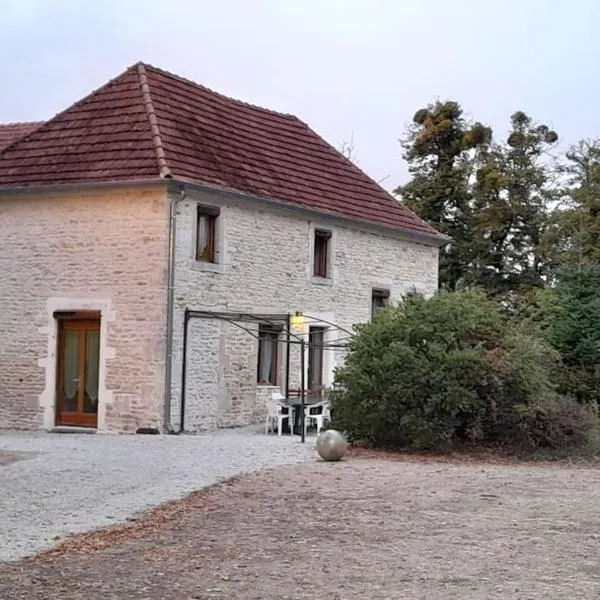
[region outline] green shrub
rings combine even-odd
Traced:
[[[565,365],[564,368],[557,372],[556,376],[558,387],[561,393],[570,395],[577,399],[580,403],[596,406],[600,404],[600,363],[591,365]]]
[[[430,299],[415,295],[406,299],[400,307],[391,307],[379,313],[372,323],[358,326],[345,365],[336,371],[336,380],[343,390],[331,393],[335,426],[346,431],[351,440],[362,440],[378,446],[424,449],[444,449],[462,441],[505,442],[522,433],[520,427],[521,407],[544,402],[554,394],[550,373],[556,362],[556,354],[541,340],[514,329],[495,303],[477,291],[442,292]]]
[[[517,411],[519,418],[519,430],[522,436],[521,440],[525,448],[534,450],[539,449],[566,451],[573,449],[585,450],[593,442],[598,431],[598,422],[596,413],[590,406],[582,405],[572,398],[557,396],[552,399],[537,404],[517,406]]]

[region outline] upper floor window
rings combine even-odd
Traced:
[[[197,205],[196,235],[196,248],[195,257],[197,261],[216,263],[216,246],[217,220],[220,213],[220,209],[216,207],[212,207],[201,205]]]
[[[386,289],[376,288],[372,290],[371,307],[371,317],[374,318],[378,312],[382,309],[388,304],[390,295],[390,290]]]
[[[261,385],[277,385],[277,376],[279,361],[279,338],[282,328],[269,325],[259,325],[259,332],[258,362],[257,369],[257,383]]]
[[[332,232],[324,229],[314,229],[314,236],[313,261],[313,274],[315,277],[330,278],[331,262],[330,257]]]

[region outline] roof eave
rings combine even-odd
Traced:
[[[158,177],[151,177],[147,178],[142,178],[92,181],[73,182],[58,184],[18,185],[0,186],[0,196],[23,195],[27,195],[45,193],[57,193],[67,191],[130,187],[155,187],[165,185],[170,179]]]
[[[180,192],[182,187],[194,190],[226,196],[232,196],[243,199],[249,199],[256,202],[278,207],[304,215],[309,214],[317,218],[327,218],[354,228],[358,226],[366,230],[372,231],[412,242],[439,248],[444,246],[450,242],[451,238],[438,232],[432,233],[415,231],[386,225],[370,221],[358,219],[327,211],[323,211],[269,197],[260,196],[232,189],[209,184],[201,183],[183,178],[174,177],[168,181],[169,190]]]
[[[25,185],[0,186],[0,197],[5,196],[60,193],[66,191],[87,190],[130,187],[154,187],[167,186],[170,190],[179,192],[183,186],[194,190],[226,196],[231,196],[273,206],[304,215],[311,215],[317,218],[327,218],[350,227],[356,227],[412,242],[439,248],[444,246],[450,242],[452,238],[440,233],[434,234],[403,229],[369,221],[349,217],[331,212],[319,210],[268,197],[259,196],[213,185],[200,183],[181,178],[166,178],[157,177],[123,180],[111,180],[91,182],[75,182],[59,184]]]

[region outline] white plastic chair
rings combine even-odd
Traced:
[[[270,399],[267,400],[267,415],[265,425],[265,435],[267,435],[269,431],[273,431],[273,426],[277,425],[278,436],[282,436],[282,424],[284,420],[288,419],[290,429],[293,433],[294,415],[294,411],[292,407],[283,405],[282,402],[286,398],[279,392],[273,392]],[[282,412],[287,409],[287,412]]]
[[[310,422],[314,422],[317,430],[317,436],[321,431],[326,421],[331,419],[329,402],[325,401],[305,407],[305,419],[304,417],[305,434]],[[317,413],[312,413],[310,411],[318,408],[322,409]]]

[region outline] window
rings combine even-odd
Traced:
[[[328,278],[330,275],[330,243],[332,235],[331,231],[320,229],[315,229],[314,234],[314,239],[313,274],[315,277]]]
[[[309,334],[308,363],[308,386],[311,393],[316,393],[323,388],[323,349],[325,328],[321,327],[309,327]]]
[[[259,330],[258,366],[257,369],[257,383],[261,385],[277,385],[277,377],[279,346],[279,335],[282,329],[274,326],[264,326],[260,325]]]
[[[377,288],[372,290],[372,318],[374,318],[377,313],[388,304],[390,295],[390,291],[387,289],[381,289]]]
[[[196,237],[196,261],[216,263],[216,241],[217,219],[219,215],[219,208],[198,205],[197,210]]]

